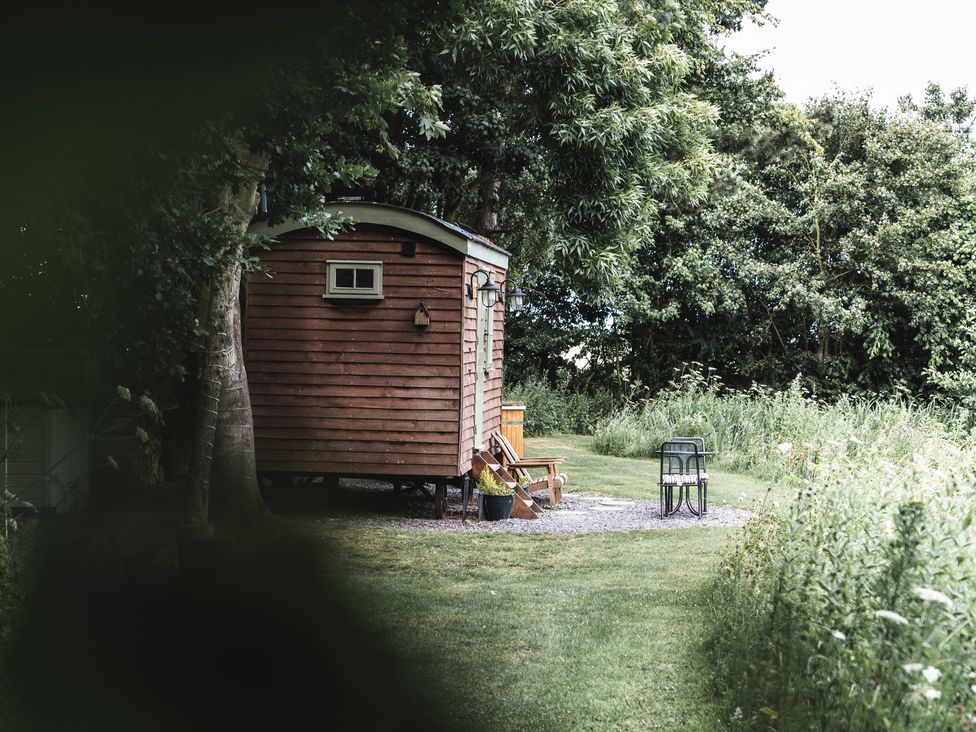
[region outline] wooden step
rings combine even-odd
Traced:
[[[542,515],[542,510],[530,499],[527,500],[516,496],[512,516],[513,518],[526,519],[539,519]]]
[[[472,462],[472,475],[476,480],[482,470],[489,470],[492,476],[512,489],[515,495],[515,502],[512,517],[522,519],[537,519],[542,517],[543,513],[541,508],[518,483],[495,459],[490,453],[483,451],[475,456]]]

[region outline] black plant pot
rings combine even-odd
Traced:
[[[514,494],[500,496],[494,495],[482,495],[485,520],[491,521],[506,520],[510,518],[514,507]]]

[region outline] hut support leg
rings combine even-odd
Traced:
[[[436,519],[442,519],[446,513],[447,497],[447,481],[444,477],[437,480],[434,496],[434,514]]]

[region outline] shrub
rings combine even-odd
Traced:
[[[476,482],[476,486],[479,491],[485,495],[496,496],[505,496],[514,494],[513,489],[494,477],[489,470],[483,469],[479,474]]]
[[[733,729],[846,730],[971,728],[976,722],[976,541],[972,534],[976,511],[976,441],[963,416],[914,402],[846,398],[828,406],[805,395],[797,384],[781,393],[762,389],[723,393],[720,385],[692,373],[655,398],[632,406],[597,426],[596,440],[603,452],[646,455],[674,433],[702,434],[728,466],[775,476],[796,488],[796,498],[783,516],[760,509],[730,549],[710,599],[712,631],[708,646],[716,679],[726,700]]]
[[[591,394],[572,390],[567,384],[561,383],[554,387],[539,378],[530,378],[506,387],[505,399],[522,402],[526,405],[524,431],[526,436],[539,436],[557,433],[592,434],[595,425],[616,407],[616,402],[608,391],[599,391]]]

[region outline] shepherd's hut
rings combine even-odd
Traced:
[[[324,205],[324,213],[347,215],[357,223],[331,240],[300,221],[255,226],[255,231],[275,236],[276,243],[259,257],[269,273],[251,276],[244,297],[245,355],[253,413],[259,473],[382,477],[392,481],[428,481],[438,485],[435,509],[440,516],[447,484],[469,473],[473,458],[501,422],[504,316],[508,253],[490,241],[449,222],[406,208],[368,202],[337,202]]]

